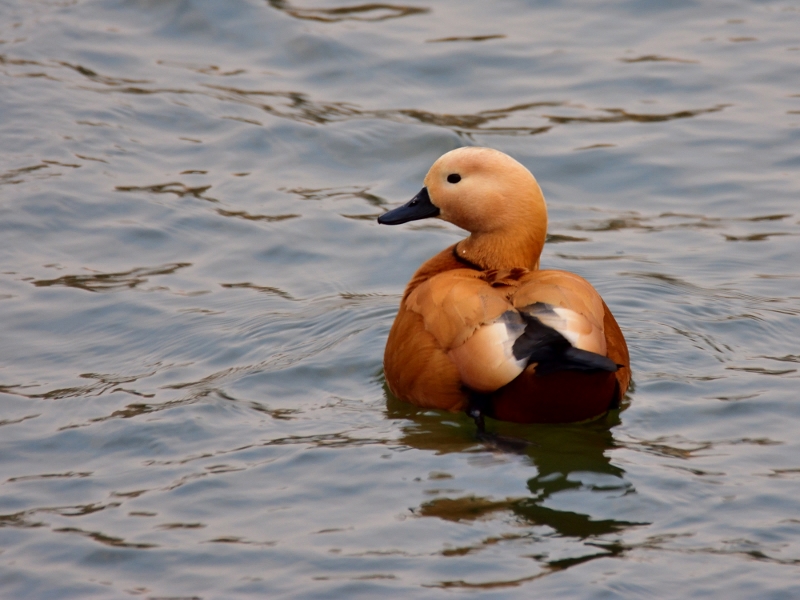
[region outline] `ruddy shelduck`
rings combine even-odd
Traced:
[[[405,205],[380,215],[378,223],[393,225],[436,216],[468,231],[471,235],[428,260],[416,271],[406,288],[385,348],[384,369],[388,389],[398,398],[419,406],[470,413],[482,429],[484,415],[501,420],[523,423],[579,422],[599,417],[618,404],[630,382],[629,354],[622,331],[601,297],[583,277],[562,270],[538,270],[547,229],[547,211],[542,191],[530,171],[508,155],[490,148],[464,147],[445,153],[430,168],[421,191]]]

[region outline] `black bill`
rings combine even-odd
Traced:
[[[397,208],[385,213],[378,218],[378,223],[382,224],[393,225],[400,224],[412,221],[438,216],[440,212],[439,208],[432,204],[426,187],[423,187],[421,191],[407,203]]]

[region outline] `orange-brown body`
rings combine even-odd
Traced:
[[[523,423],[551,423],[584,421],[604,414],[627,390],[630,379],[629,357],[625,340],[615,319],[599,296],[585,281],[570,273],[555,270],[541,271],[521,270],[516,279],[507,279],[499,285],[496,279],[497,273],[474,270],[482,292],[481,305],[486,304],[486,298],[504,300],[511,296],[511,303],[521,287],[529,298],[553,300],[552,289],[543,289],[537,295],[536,284],[538,280],[544,280],[578,296],[582,294],[600,305],[594,316],[602,323],[608,357],[621,366],[616,372],[594,372],[564,371],[536,376],[535,365],[529,366],[509,383],[490,393],[487,415],[502,420]],[[425,326],[425,320],[421,311],[410,308],[408,298],[417,288],[435,276],[449,272],[464,275],[465,264],[454,257],[453,246],[430,259],[419,268],[407,286],[395,321],[388,338],[384,358],[384,367],[387,384],[394,395],[419,406],[456,411],[466,410],[473,390],[463,384],[458,368],[448,355],[447,350]],[[429,310],[437,310],[431,304]]]
[[[395,396],[418,406],[457,411],[479,407],[481,413],[498,419],[523,423],[579,422],[601,416],[623,396],[631,380],[628,349],[617,322],[597,292],[585,279],[565,271],[539,269],[539,260],[546,233],[546,207],[539,186],[528,170],[506,155],[488,148],[462,148],[442,156],[426,175],[423,191],[405,206],[386,214],[383,223],[392,224],[435,215],[470,230],[471,236],[426,261],[413,276],[406,289],[388,339],[383,361],[387,385]],[[560,360],[565,350],[576,353],[577,361]]]

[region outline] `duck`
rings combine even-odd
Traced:
[[[485,417],[517,423],[573,423],[597,420],[618,406],[631,381],[629,352],[621,328],[598,292],[581,276],[564,270],[540,269],[540,259],[547,233],[547,208],[541,188],[531,172],[513,157],[492,148],[463,147],[447,152],[434,162],[424,179],[421,191],[405,204],[378,216],[378,224],[395,225],[435,217],[464,229],[470,235],[421,264],[407,285],[387,340],[383,361],[386,385],[393,396],[418,407],[468,413],[483,432]]]

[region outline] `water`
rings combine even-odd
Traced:
[[[800,405],[798,401],[800,130],[800,6],[796,0],[711,2],[456,1],[379,4],[262,0],[10,0],[0,5],[0,307],[2,318],[0,353],[0,591],[6,598],[359,598],[390,597],[800,598]],[[507,151],[535,172],[549,203],[551,226],[542,266],[572,270],[590,279],[613,310],[629,341],[635,384],[623,408],[597,424],[574,426],[489,426],[538,444],[522,456],[477,443],[472,424],[463,416],[416,409],[385,397],[381,372],[383,346],[404,286],[419,263],[463,234],[438,221],[381,228],[374,217],[416,194],[429,165],[443,152],[467,143]]]

